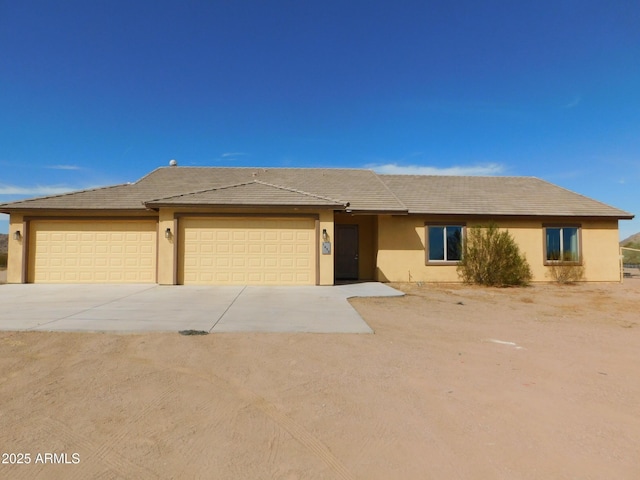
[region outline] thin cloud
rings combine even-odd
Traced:
[[[576,96],[572,101],[562,107],[562,108],[567,109],[571,109],[576,107],[581,103],[582,99],[580,96]]]
[[[484,176],[501,174],[504,170],[504,166],[497,163],[493,163],[470,166],[455,166],[442,168],[440,167],[412,165],[401,166],[395,163],[387,163],[389,164],[369,165],[370,168],[378,173],[385,174],[425,175],[454,176]]]
[[[68,171],[77,170],[81,170],[82,168],[78,166],[74,165],[66,165],[62,164],[64,165],[56,165],[46,166],[45,168],[49,169],[60,170],[70,170]]]
[[[221,155],[222,158],[237,157],[242,156],[246,156],[249,154],[242,152],[226,152]]]

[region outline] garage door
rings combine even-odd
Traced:
[[[28,281],[36,283],[154,283],[156,279],[156,221],[47,221],[33,220],[30,227],[28,275]]]
[[[180,267],[179,282],[185,284],[252,285],[312,285],[316,284],[315,220],[311,218],[305,219],[271,218],[267,219],[245,218],[183,218],[180,222],[180,255],[182,259]]]

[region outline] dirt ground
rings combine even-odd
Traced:
[[[521,289],[492,289],[446,285],[393,285],[409,293],[403,298],[356,299],[351,302],[377,333],[373,335],[269,334],[221,334],[188,337],[175,334],[134,335],[0,332],[0,443],[5,463],[29,458],[30,464],[0,464],[0,478],[18,479],[498,479],[640,479],[640,280],[627,280],[623,285],[537,286]]]

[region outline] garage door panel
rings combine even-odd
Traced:
[[[216,273],[215,276],[213,274],[207,273],[203,273],[201,278],[205,279],[210,279],[219,283],[228,283],[230,280],[230,275],[227,273]]]
[[[267,264],[260,258],[249,258],[248,261],[248,266],[253,269],[257,268],[261,268]]]
[[[139,262],[140,267],[143,267],[144,270],[139,273],[147,278],[155,277],[155,263],[154,258],[150,256],[146,258],[141,258]]]
[[[29,281],[39,283],[139,283],[156,282],[156,221],[57,221],[33,220],[30,227],[29,264]]]
[[[275,285],[298,284],[315,284],[315,220],[308,218],[304,219],[207,218],[183,218],[180,223],[180,254],[181,258],[179,275],[181,283],[190,284],[270,284]]]
[[[264,253],[269,254],[274,254],[278,253],[278,246],[274,244],[264,245]]]

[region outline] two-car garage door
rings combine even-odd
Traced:
[[[316,281],[315,220],[311,218],[286,217],[282,218],[259,217],[249,218],[227,217],[188,217],[180,219],[179,283],[188,284],[269,285],[314,285]]]
[[[232,217],[180,217],[177,238],[178,251],[173,263],[164,260],[163,265],[177,264],[178,284],[242,285],[316,285],[316,222],[314,218],[292,217]],[[164,238],[158,239],[156,219],[118,220],[114,219],[92,220],[55,220],[35,219],[30,221],[27,272],[27,281],[35,283],[155,283],[157,279],[157,257],[158,241],[170,241]]]
[[[30,230],[28,272],[28,281],[35,283],[154,283],[156,279],[157,224],[155,220],[79,220],[75,221],[59,220],[32,220],[30,224]]]

